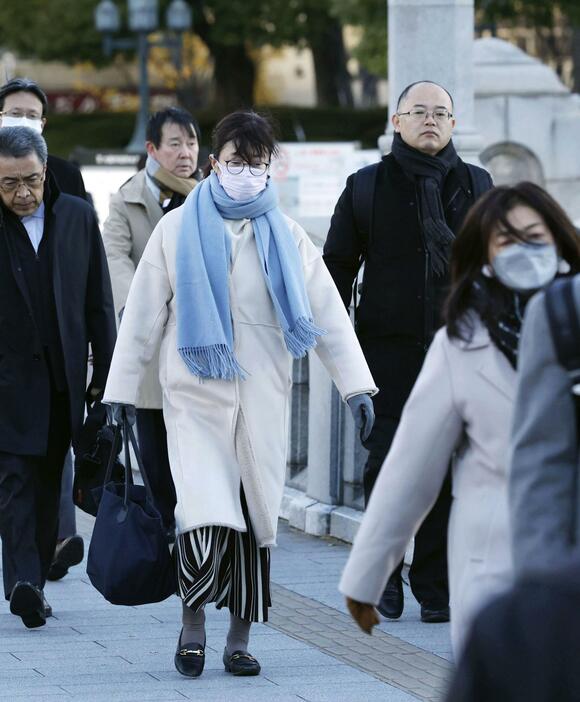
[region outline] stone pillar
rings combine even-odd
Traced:
[[[444,86],[453,95],[455,106],[454,110],[457,121],[453,139],[457,149],[463,159],[473,163],[479,163],[479,154],[482,149],[482,140],[474,125],[474,90],[473,67],[474,13],[474,0],[388,0],[388,67],[389,89],[389,119],[396,109],[396,101],[405,86],[421,79],[431,80]],[[389,120],[386,133],[379,140],[379,148],[384,154],[390,151],[393,130]]]
[[[332,460],[334,452],[333,447],[339,439],[336,433],[335,423],[332,409],[333,405],[333,384],[320,360],[315,353],[310,353],[309,358],[309,419],[308,442],[308,471],[306,493],[311,499],[330,504],[334,501],[332,495],[335,476],[330,474],[337,469],[336,463]]]

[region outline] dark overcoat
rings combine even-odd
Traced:
[[[104,389],[116,336],[111,286],[105,254],[94,210],[85,200],[59,192],[52,177],[45,191],[45,232],[52,240],[51,268],[55,303],[69,397],[73,443],[83,422],[87,372],[88,347],[91,343],[93,359],[92,386]],[[42,455],[46,452],[50,401],[50,381],[39,332],[21,265],[12,242],[13,235],[28,236],[17,215],[2,206],[0,226],[0,451],[23,455]]]
[[[580,698],[580,667],[578,663],[578,652],[580,648],[580,564],[577,552],[568,563],[549,572],[531,574],[520,580],[513,589],[485,607],[475,620],[449,689],[445,702],[577,702]]]
[[[383,157],[378,167],[373,204],[370,239],[357,230],[353,209],[353,175],[349,176],[346,186],[337,203],[324,249],[324,259],[345,304],[350,305],[353,285],[364,255],[365,265],[361,299],[357,311],[357,333],[374,379],[381,392],[373,398],[376,413],[398,418],[417,377],[434,333],[441,324],[441,310],[449,279],[434,280],[420,224],[418,204],[419,198],[415,182],[405,174],[393,155]],[[460,160],[445,179],[442,197],[446,220],[450,228],[457,233],[474,198],[470,174],[464,162]],[[491,188],[492,182],[488,173],[479,168]]]
[[[48,169],[54,177],[57,185],[61,192],[80,197],[86,200],[89,200],[81,173],[78,167],[66,160],[49,153],[47,163]]]

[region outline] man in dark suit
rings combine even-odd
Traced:
[[[365,268],[360,300],[356,316],[357,334],[379,392],[373,399],[376,418],[372,433],[365,443],[369,453],[364,475],[365,498],[367,502],[398,425],[403,408],[418,375],[434,333],[441,324],[440,314],[448,283],[448,260],[451,244],[476,196],[492,186],[491,178],[483,169],[463,163],[455,151],[451,137],[455,122],[452,96],[442,87],[428,80],[409,85],[400,96],[392,121],[395,132],[392,151],[380,161],[350,176],[336,207],[324,249],[324,259],[345,304],[350,305],[354,283],[363,260]],[[439,498],[416,535],[414,555],[409,577],[413,593],[421,605],[421,617],[423,622],[440,622],[449,620],[446,547],[447,524],[451,497],[448,479]],[[378,608],[385,617],[398,618],[403,611],[402,562],[389,581]]]
[[[27,126],[42,134],[46,124],[48,103],[46,95],[36,83],[26,78],[14,78],[0,87],[0,126]],[[57,547],[48,576],[49,580],[60,579],[68,572],[68,568],[81,562],[84,554],[84,545],[82,537],[76,533],[75,509],[72,500],[72,490],[73,472],[72,457],[69,451],[65,460],[59,514],[59,533]],[[61,192],[89,200],[80,171],[77,167],[62,158],[49,154],[47,163],[49,171],[54,178]]]
[[[20,616],[27,627],[42,626],[50,610],[42,592],[56,545],[62,468],[66,453],[82,425],[86,393],[97,398],[104,387],[115,339],[115,322],[109,273],[94,209],[81,199],[61,193],[47,167],[47,149],[43,137],[30,128],[0,128],[0,531],[5,594],[12,613]],[[86,392],[88,346],[90,342],[93,354],[93,374],[91,386]]]

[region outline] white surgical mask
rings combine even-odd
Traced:
[[[2,121],[1,127],[28,127],[39,133],[42,133],[42,121],[40,118],[36,119],[25,117],[18,117],[3,115],[1,119]]]
[[[230,173],[227,169],[226,165],[218,161],[220,171],[218,174],[218,179],[225,191],[232,199],[239,201],[245,201],[253,199],[259,195],[266,187],[268,176],[267,171],[263,174],[257,176],[252,174],[246,165],[241,173],[235,175]]]
[[[508,246],[496,255],[492,264],[493,271],[498,280],[507,287],[519,292],[529,292],[542,288],[554,279],[558,270],[558,254],[554,244],[533,244],[515,243]]]

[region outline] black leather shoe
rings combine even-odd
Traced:
[[[82,537],[78,535],[74,535],[65,539],[57,545],[53,559],[47,575],[48,581],[55,581],[64,577],[68,572],[69,568],[82,562],[84,555],[84,543]]]
[[[450,611],[449,606],[444,606],[425,604],[421,604],[421,621],[425,623],[440,623],[449,622],[450,618]]]
[[[261,666],[257,660],[247,652],[237,651],[230,655],[228,654],[227,649],[224,649],[223,660],[225,671],[237,676],[254,676],[259,674],[261,670]]]
[[[38,587],[26,581],[19,581],[13,588],[10,599],[10,612],[21,617],[24,624],[27,628],[35,628],[45,625],[46,621],[43,593]]]
[[[175,666],[178,672],[185,676],[192,677],[199,677],[203,672],[205,661],[205,654],[204,645],[193,643],[181,644],[181,633],[179,634],[178,644],[174,659]]]
[[[404,599],[402,581],[400,577],[393,576],[389,580],[377,607],[378,611],[385,617],[391,619],[398,619],[402,614],[404,607]]]

